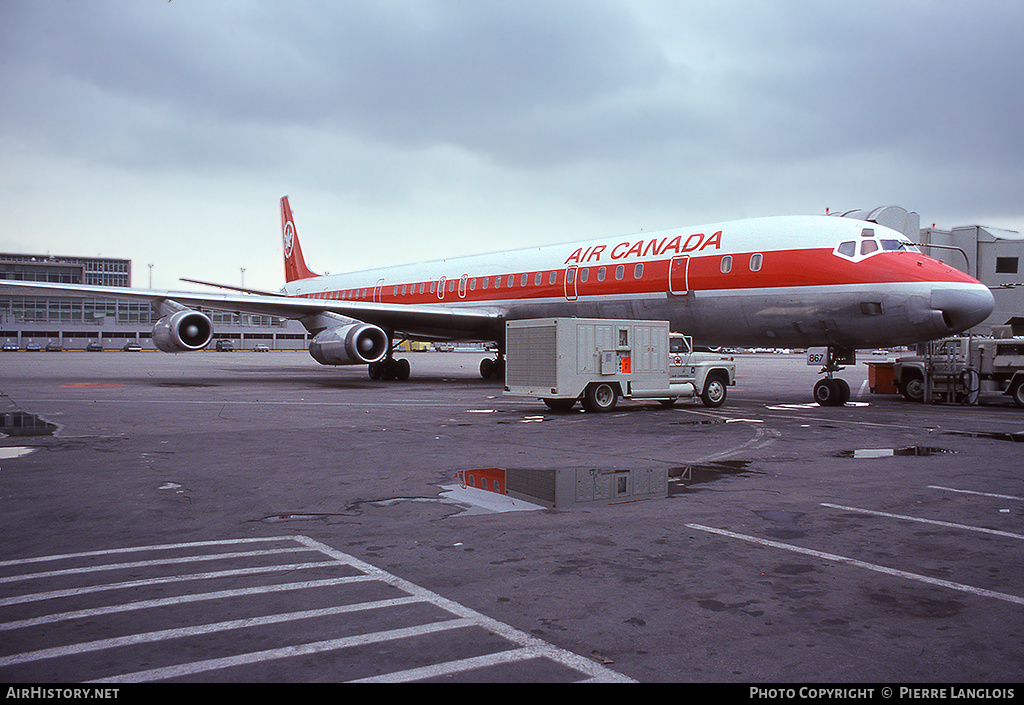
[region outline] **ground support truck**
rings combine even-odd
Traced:
[[[539,398],[552,410],[569,411],[579,400],[588,412],[612,411],[619,399],[654,399],[667,406],[682,398],[698,396],[706,406],[714,408],[724,404],[728,387],[735,385],[735,363],[732,357],[717,354],[693,352],[690,337],[670,332],[668,322],[609,319],[549,318],[511,321],[506,324],[506,348],[505,395]]]
[[[979,337],[954,337],[917,345],[917,355],[897,358],[893,366],[893,375],[896,386],[907,400],[918,402],[947,402],[975,404],[981,394],[997,393],[1009,395],[1018,406],[1024,409],[1024,337],[987,338]]]

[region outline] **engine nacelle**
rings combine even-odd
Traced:
[[[369,324],[355,323],[349,325],[325,330],[316,335],[310,343],[309,352],[318,363],[325,365],[341,365],[364,364],[376,362],[384,358],[390,347],[389,335],[381,328]]]
[[[158,320],[154,326],[152,338],[155,345],[159,350],[170,353],[178,353],[198,350],[207,346],[212,338],[213,332],[213,326],[211,320],[203,313],[193,310],[181,310]]]

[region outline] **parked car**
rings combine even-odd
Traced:
[[[63,350],[62,345],[59,341],[49,341],[45,347],[45,351],[52,352],[58,352]]]
[[[29,341],[26,345],[25,350],[34,352],[35,351],[41,351],[42,349],[39,343],[33,341]]]
[[[265,344],[256,344],[253,348],[253,352],[269,352],[271,348]]]
[[[215,350],[221,352],[232,352],[234,349],[233,345],[230,340],[222,339],[217,341],[215,346]]]
[[[19,349],[17,343],[11,341],[7,341],[3,344],[2,349],[4,351],[16,351]]]
[[[97,341],[92,341],[87,345],[86,350],[88,352],[95,352],[103,350],[102,344]]]
[[[142,349],[141,345],[135,341],[129,341],[123,346],[122,351],[130,351],[134,352],[141,351]]]

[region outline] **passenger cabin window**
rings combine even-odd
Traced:
[[[551,271],[549,275],[549,285],[555,285],[557,282],[557,272],[555,271]]]
[[[617,265],[615,275],[616,280],[623,280],[625,268],[624,265]]]
[[[634,268],[634,279],[638,280],[642,279],[644,267],[642,263],[637,263]]]
[[[762,266],[762,261],[763,257],[761,253],[756,253],[751,255],[749,263],[749,270],[755,272],[760,270]]]
[[[722,273],[727,273],[731,272],[732,266],[732,256],[726,255],[721,259],[720,269]]]
[[[589,277],[589,268],[584,268],[579,271],[579,282],[584,283],[588,281]]]

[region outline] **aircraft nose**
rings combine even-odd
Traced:
[[[959,332],[965,330],[982,322],[993,312],[995,303],[993,294],[987,287],[979,283],[977,285],[953,288],[933,288],[930,303],[933,309],[941,312],[944,323],[954,332]]]

